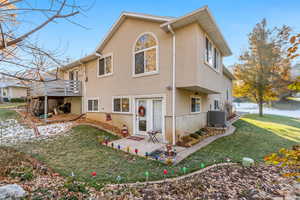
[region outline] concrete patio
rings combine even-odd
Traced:
[[[137,136],[142,139],[140,140],[129,139],[132,137],[130,136],[128,137],[113,141],[108,143],[108,146],[118,149],[118,145],[122,151],[127,152],[129,147],[129,153],[136,155],[142,156],[144,157],[147,153],[148,155],[157,150],[165,150],[166,146],[167,145],[161,142],[159,143],[154,143],[146,136]],[[234,126],[230,125],[225,132],[225,133],[217,135],[212,136],[205,139],[196,144],[191,147],[187,148],[178,146],[173,147],[175,150],[177,154],[175,158],[174,159],[174,164],[177,164],[187,157],[193,153],[206,146],[212,142],[220,138],[233,134],[235,130]],[[137,148],[137,154],[135,151]]]

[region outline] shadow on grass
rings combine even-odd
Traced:
[[[286,124],[284,125],[300,128],[300,119],[293,118],[289,117],[282,116],[278,115],[273,115],[265,114],[263,115],[265,116],[261,117],[257,114],[247,114],[249,115],[245,115],[244,118],[251,119],[259,121],[275,123],[282,124]],[[298,117],[300,118],[300,116]]]

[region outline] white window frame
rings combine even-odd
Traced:
[[[202,111],[202,107],[201,109],[202,103],[202,98],[199,96],[190,96],[190,113],[194,114],[199,113],[203,112]],[[198,111],[192,111],[192,100],[193,98],[200,99],[200,110]]]
[[[220,74],[222,66],[222,57],[221,53],[217,47],[216,47],[212,41],[208,36],[208,35],[205,34],[204,37],[204,45],[205,49],[204,54],[204,63],[207,65],[216,72],[218,72]],[[206,43],[206,39],[209,39],[207,40],[211,43],[212,49],[212,64],[208,63],[206,59],[207,57]],[[217,70],[214,66],[214,52],[215,50],[213,49],[216,49],[219,54],[219,59],[217,61]]]
[[[9,95],[9,88],[2,88],[2,96],[4,97],[8,97]],[[6,95],[4,95],[4,91],[6,91]]]
[[[113,59],[113,53],[110,53],[103,55],[99,58],[98,57],[97,64],[97,76],[98,78],[105,77],[113,75],[114,70]],[[106,57],[111,57],[111,64],[112,66],[111,73],[106,73],[106,65],[105,58],[108,58]],[[99,75],[100,60],[101,60],[104,59],[104,73],[103,75]]]
[[[216,111],[220,111],[221,110],[220,103],[220,99],[219,98],[215,98],[213,101],[213,110]],[[215,108],[215,101],[218,101],[218,107],[220,108],[216,109]]]
[[[132,58],[133,62],[132,69],[132,76],[134,77],[138,77],[151,75],[158,74],[159,72],[159,43],[158,39],[154,33],[150,32],[144,32],[140,34],[135,41],[132,50]],[[146,67],[145,63],[146,61],[145,56],[145,52],[144,54],[144,73],[136,74],[135,73],[135,56],[137,53],[144,52],[148,51],[149,50],[156,48],[156,71],[146,72]],[[151,47],[137,51],[135,51],[136,44],[139,39],[145,34],[149,34],[149,35],[153,36],[156,41],[156,46]]]
[[[113,96],[112,99],[112,113],[125,114],[131,114],[131,109],[132,107],[131,102],[132,104],[131,97],[129,96]],[[129,111],[127,112],[122,112],[122,99],[123,99],[125,98],[129,99]],[[120,99],[120,103],[121,105],[120,104],[121,111],[114,111],[114,100],[116,99]]]
[[[86,107],[87,109],[86,108],[87,112],[91,112],[89,113],[95,112],[100,112],[100,98],[98,97],[94,97],[96,98],[87,98],[87,99],[86,103],[87,102]],[[89,110],[88,104],[89,100],[94,100],[92,101],[97,100],[98,102],[98,111],[93,110]]]

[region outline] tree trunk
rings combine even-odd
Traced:
[[[263,103],[261,100],[259,103],[259,116],[262,117],[263,115]]]

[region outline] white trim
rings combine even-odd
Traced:
[[[202,112],[202,100],[201,96],[191,95],[190,98],[190,113],[193,114],[197,114]],[[199,99],[200,99],[200,110],[195,112],[192,111],[192,98]]]
[[[90,97],[92,98],[87,98],[86,105],[86,109],[87,113],[92,113],[101,111],[100,110],[100,98],[98,97]],[[97,100],[98,102],[98,111],[90,111],[88,107],[88,104],[89,100]]]
[[[151,75],[159,74],[159,41],[156,35],[152,32],[144,32],[140,34],[139,34],[133,45],[132,52],[132,77],[139,77]],[[135,73],[135,56],[136,54],[142,52],[144,52],[156,48],[156,70],[154,71],[146,72],[145,57],[145,52],[144,54],[144,73],[136,74]],[[153,36],[156,42],[156,45],[148,48],[136,51],[135,50],[136,44],[139,39],[145,34],[149,34],[149,35]]]
[[[162,129],[163,143],[168,143],[168,141],[166,139],[166,132],[165,128],[166,128],[165,122],[166,114],[166,94],[152,94],[148,95],[136,95],[132,96],[133,101],[132,102],[132,108],[135,108],[132,110],[133,122],[133,135],[137,135],[136,124],[136,118],[137,114],[136,103],[137,99],[162,99]]]
[[[204,34],[204,50],[205,48],[204,55],[204,64],[205,64],[215,71],[216,72],[220,74],[221,74],[222,68],[222,56],[219,49],[218,49],[214,43],[206,33],[202,33]],[[206,53],[206,38],[208,39],[211,44],[212,48],[212,61],[213,63],[211,64],[207,62],[206,57],[207,56]],[[214,49],[216,49],[219,54],[219,58],[218,62],[219,62],[217,70],[213,65],[214,65]]]
[[[131,96],[113,96],[112,99],[112,113],[121,114],[132,114]],[[121,103],[120,107],[122,111],[122,99],[124,98],[128,98],[129,100],[129,112],[115,111],[114,110],[114,99],[119,99],[121,100],[120,103]]]
[[[108,53],[104,55],[103,55],[97,59],[97,77],[100,78],[109,76],[113,75],[114,70],[113,61],[113,53],[111,52],[112,53]],[[106,65],[105,58],[108,58],[106,57],[111,57],[111,64],[112,66],[111,73],[106,73]],[[99,75],[99,63],[101,59],[104,59],[104,73],[103,75]]]

